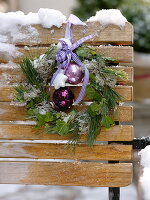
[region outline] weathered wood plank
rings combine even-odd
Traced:
[[[3,121],[19,121],[28,120],[26,111],[25,107],[21,106],[10,105],[10,103],[6,102],[0,102],[0,120]],[[115,117],[114,115],[114,120],[117,121],[125,121],[127,122],[132,121],[133,117],[133,110],[131,106],[120,106],[116,112]],[[80,110],[86,108],[82,106],[75,106],[71,109],[75,109]]]
[[[0,83],[7,84],[17,83],[24,82],[24,77],[22,72],[20,68],[19,69],[19,65],[17,68],[5,67],[7,66],[3,67],[0,66]],[[120,66],[114,67],[116,66],[110,68],[114,69],[121,70],[127,73],[127,80],[118,79],[117,82],[120,83],[124,83],[122,84],[129,83],[133,83],[133,67],[128,67]]]
[[[43,159],[61,159],[82,160],[114,160],[127,161],[131,160],[132,156],[132,145],[121,145],[117,144],[103,145],[95,145],[90,147],[85,144],[83,144],[77,145],[76,149],[73,151],[68,149],[66,145],[57,143],[26,143],[22,142],[16,143],[0,142],[0,158],[22,158]]]
[[[133,61],[133,48],[128,46],[108,46],[100,45],[102,46],[92,47],[98,54],[101,54],[106,56],[115,58],[117,60],[116,63],[122,62],[125,63],[129,63]],[[45,53],[48,48],[49,47],[30,47],[29,50],[27,50],[22,47],[20,47],[19,49],[18,47],[18,52],[22,53],[22,55],[16,58],[12,59],[12,61],[16,63],[20,63],[24,57],[26,57],[34,59],[39,56]],[[0,62],[3,63],[7,63],[8,61],[4,56],[0,56]]]
[[[110,25],[104,28],[97,22],[92,22],[87,23],[87,26],[76,25],[72,25],[72,29],[74,41],[76,41],[84,37],[94,33],[98,36],[90,40],[85,43],[92,43],[92,45],[103,44],[127,45],[129,45],[133,43],[133,29],[132,25],[128,22],[126,23],[125,27],[121,28],[117,26],[113,25]],[[32,27],[36,28],[39,34],[38,38],[33,40],[33,38],[29,39],[29,37],[27,37],[28,39],[19,40],[15,43],[18,45],[34,45],[38,43],[39,44],[49,44],[58,43],[58,39],[63,38],[65,34],[66,24],[63,24],[62,27],[58,28],[53,26],[51,29],[45,28],[44,28],[40,25],[36,24],[38,25],[32,25]],[[20,30],[21,33],[26,34],[32,34],[28,31],[28,27],[23,26]],[[10,36],[8,43],[13,43]]]
[[[9,125],[5,124],[1,124],[0,127],[0,139],[21,140],[67,140],[70,138],[66,136],[62,136],[54,134],[48,134],[41,130],[39,131],[35,130],[33,125],[19,125],[11,124]],[[100,133],[97,137],[97,141],[132,141],[134,136],[134,133],[133,126],[125,125],[116,125],[118,126],[113,126],[108,130],[104,128],[103,127]],[[85,141],[87,135],[83,134],[81,136],[81,141]]]
[[[0,86],[0,102],[9,102],[13,100],[15,92],[15,88],[14,87],[10,85],[5,86],[1,85],[3,86]],[[115,88],[114,88],[116,92],[117,92],[123,97],[123,101],[132,101],[133,97],[133,90],[132,86],[125,86],[119,85],[121,86],[115,86]],[[76,99],[81,89],[81,87],[79,86],[69,86],[73,92],[75,97],[75,99]],[[89,101],[89,99],[86,95],[83,100],[85,101]],[[51,91],[52,95],[55,90],[54,88],[53,88],[52,87]],[[51,99],[49,100],[52,100],[52,96],[51,94]]]
[[[62,162],[63,163],[51,162],[0,162],[0,171],[4,173],[0,173],[0,183],[7,184],[20,184],[53,185],[80,186],[111,187],[122,187],[131,184],[132,180],[132,164],[128,163],[110,164],[94,163],[76,162],[72,163],[68,163]]]

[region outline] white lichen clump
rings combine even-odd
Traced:
[[[103,26],[107,26],[111,24],[116,25],[121,27],[126,25],[124,24],[128,21],[127,20],[118,9],[103,9],[101,10],[96,12],[96,15],[91,17],[86,21],[88,22],[92,22],[97,21]]]

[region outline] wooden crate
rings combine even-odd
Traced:
[[[10,103],[13,98],[14,85],[24,81],[24,77],[19,67],[13,68],[9,65],[4,67],[1,64],[0,71],[0,82],[2,83],[0,87],[0,138],[0,183],[33,184],[56,185],[71,185],[94,186],[120,187],[129,185],[132,181],[132,166],[131,162],[132,156],[132,146],[123,144],[124,141],[133,141],[133,127],[129,125],[114,125],[110,130],[102,129],[97,139],[97,143],[90,147],[84,144],[85,137],[84,133],[81,138],[82,144],[78,145],[75,152],[69,151],[61,141],[67,142],[68,138],[64,136],[54,135],[50,135],[33,130],[33,125],[28,124],[28,121],[25,107],[19,107]],[[73,32],[75,40],[79,39],[94,32],[99,35],[87,43],[93,46],[97,52],[117,59],[121,66],[117,67],[113,66],[113,68],[124,70],[128,75],[128,80],[118,80],[118,85],[115,86],[115,90],[119,92],[124,97],[125,101],[132,101],[133,97],[133,90],[132,86],[126,85],[133,82],[133,71],[132,67],[125,67],[120,63],[128,63],[133,61],[133,48],[130,46],[133,41],[133,31],[131,23],[126,23],[125,27],[121,30],[118,26],[111,25],[102,30],[102,27],[97,23],[88,23],[87,27],[79,26],[73,26]],[[53,27],[50,29],[45,29],[38,25],[32,25],[39,31],[39,41],[34,43],[29,40],[16,43],[18,50],[23,55],[12,60],[15,64],[20,62],[23,56],[28,56],[33,58],[38,55],[43,54],[51,43],[57,43],[59,38],[64,37],[65,29],[65,24],[60,28]],[[133,110],[131,106],[120,106],[118,108],[118,114],[113,117],[115,121],[130,122],[133,118]],[[72,88],[76,97],[80,89],[80,86],[73,86]],[[5,56],[0,56],[0,63],[7,63],[8,61]],[[25,26],[20,31],[24,33],[28,33]],[[120,163],[107,163],[107,161],[123,161]],[[83,101],[89,101],[86,96]],[[82,107],[77,106],[80,110]],[[12,42],[10,37],[9,42]],[[7,157],[9,160],[5,161]],[[28,46],[28,48],[23,47]]]

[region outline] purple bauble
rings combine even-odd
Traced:
[[[65,70],[65,74],[68,78],[67,82],[71,84],[77,84],[81,82],[83,78],[83,74],[82,70],[80,66],[76,64],[69,64],[69,65],[66,71]]]
[[[65,109],[69,107],[73,104],[74,96],[73,92],[67,87],[63,87],[59,88],[57,91],[56,89],[53,95],[53,101],[58,108],[61,109]]]

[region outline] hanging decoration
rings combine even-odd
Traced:
[[[127,75],[124,71],[116,70],[108,66],[116,61],[115,59],[97,54],[94,49],[84,44],[85,41],[93,38],[97,35],[89,35],[73,43],[73,37],[71,28],[72,24],[86,26],[80,19],[73,15],[70,15],[66,27],[65,38],[60,38],[58,45],[51,45],[47,52],[35,60],[25,58],[20,65],[26,79],[26,83],[23,83],[16,87],[16,92],[15,99],[20,102],[24,102],[27,108],[29,119],[36,120],[36,128],[45,130],[46,133],[51,134],[56,134],[69,136],[71,143],[75,144],[80,141],[80,137],[83,133],[87,135],[87,144],[92,145],[100,131],[102,126],[110,129],[110,126],[115,124],[112,117],[117,108],[118,104],[123,98],[113,89],[117,81],[118,78],[126,79]],[[81,89],[73,92],[72,87]],[[84,101],[92,102],[85,105]]]

